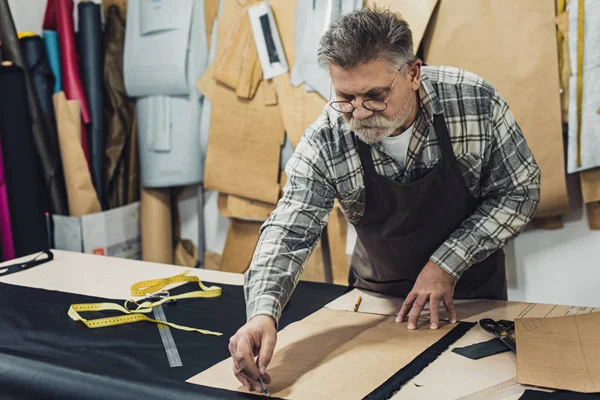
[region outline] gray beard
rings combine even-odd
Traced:
[[[405,99],[406,103],[406,108],[402,110],[392,118],[389,119],[379,114],[375,114],[368,118],[363,120],[350,119],[347,123],[362,141],[368,144],[373,144],[378,142],[387,137],[392,135],[405,124],[412,112],[414,103],[410,102],[411,96],[415,95],[411,92],[407,92]]]

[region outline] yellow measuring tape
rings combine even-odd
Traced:
[[[155,320],[143,314],[151,312],[153,308],[168,302],[182,299],[197,298],[212,298],[221,296],[223,290],[217,286],[206,287],[197,276],[187,276],[187,272],[167,278],[144,281],[136,283],[131,287],[131,296],[146,296],[159,291],[169,284],[184,282],[198,282],[201,290],[171,296],[164,290],[157,295],[149,297],[161,299],[154,302],[147,298],[140,300],[127,300],[123,306],[113,303],[84,303],[71,305],[68,311],[69,317],[75,321],[80,321],[90,328],[99,328],[143,321],[166,325],[175,329],[198,332],[203,334],[221,336],[223,333],[201,329],[193,328],[172,323]],[[98,312],[101,311],[118,311],[126,315],[100,318],[89,320],[81,317],[80,312]],[[132,304],[134,308],[130,308],[128,304]]]
[[[577,80],[577,114],[578,118],[577,125],[577,166],[581,167],[581,138],[582,116],[582,103],[583,81],[584,36],[584,8],[585,0],[578,0],[577,35]]]

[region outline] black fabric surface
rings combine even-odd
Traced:
[[[32,80],[27,70],[27,64],[24,59],[14,23],[7,0],[0,0],[0,40],[3,46],[3,60],[10,61],[25,70],[24,78],[25,82],[27,106],[29,110],[30,125],[27,129],[32,133],[36,152],[26,155],[30,159],[34,158],[36,153],[41,167],[41,173],[45,190],[44,194],[47,194],[51,208],[51,212],[63,215],[69,215],[66,195],[66,191],[62,169],[58,143],[49,132],[38,102],[36,96]]]
[[[41,356],[22,353],[0,347],[0,398],[4,400],[37,399],[78,400],[128,400],[133,399],[156,400],[174,399],[181,400],[195,400],[200,399],[215,400],[256,399],[255,395],[172,381],[154,377],[150,379],[140,375],[131,374],[126,370],[98,373],[92,366],[74,367],[67,361],[63,360],[59,363],[53,360]]]
[[[52,142],[57,144],[58,140],[52,95],[54,91],[55,79],[49,64],[46,54],[45,45],[42,38],[36,35],[20,39],[21,46],[28,71],[31,77],[37,100],[42,111],[48,132],[52,135]]]
[[[600,400],[600,393],[593,394],[583,393],[579,393],[567,391],[559,391],[551,393],[533,390],[526,390],[520,399],[521,400]]]
[[[5,284],[0,284],[0,363],[0,394],[4,390],[7,377],[2,375],[1,368],[15,364],[15,359],[7,365],[2,354],[13,354],[17,359],[19,368],[30,377],[35,373],[36,381],[29,389],[20,387],[15,383],[10,383],[14,389],[25,390],[22,397],[29,398],[48,385],[60,386],[61,379],[52,368],[47,368],[48,363],[69,371],[65,377],[75,377],[78,371],[86,371],[97,377],[85,385],[105,395],[97,398],[122,398],[109,395],[113,389],[107,377],[122,377],[115,384],[137,377],[145,383],[152,381],[169,382],[176,386],[198,373],[229,357],[228,340],[245,322],[245,305],[242,287],[218,284],[223,288],[223,295],[217,298],[183,300],[174,305],[164,306],[167,320],[178,324],[207,329],[224,333],[219,337],[171,329],[172,334],[183,363],[183,367],[169,368],[164,348],[156,325],[144,322],[96,329],[90,329],[70,319],[66,313],[71,303],[114,301],[100,298]],[[345,292],[346,287],[334,285],[306,282],[300,282],[280,320],[280,329],[295,321],[302,319]],[[197,289],[197,284],[188,284],[170,291],[174,294]],[[81,316],[87,319],[110,315],[107,313],[86,313]],[[21,382],[30,382],[23,377]]]
[[[38,252],[47,248],[47,232],[45,222],[45,210],[43,202],[43,190],[40,184],[40,170],[34,147],[25,82],[25,74],[21,68],[14,64],[0,67],[0,129],[5,175],[8,197],[15,255],[19,257]]]
[[[104,165],[105,151],[104,102],[103,54],[101,11],[101,5],[90,2],[79,2],[78,7],[78,28],[79,52],[81,68],[82,81],[91,116],[91,122],[87,127],[88,141],[90,150],[91,168],[91,174],[98,198],[103,209],[107,208],[105,193]]]
[[[458,354],[471,359],[476,360],[493,355],[505,352],[511,350],[498,339],[495,338],[488,341],[474,344],[472,345],[459,348],[454,348],[452,351]]]
[[[473,327],[477,323],[463,322],[459,322],[456,326],[441,339],[423,352],[407,365],[391,377],[363,399],[368,400],[386,400],[390,398],[394,392],[399,391],[404,384],[422,371],[453,343],[460,338]]]

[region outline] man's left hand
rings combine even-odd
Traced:
[[[420,273],[412,290],[406,298],[396,320],[398,322],[404,321],[408,315],[408,329],[416,329],[418,319],[426,303],[429,301],[430,315],[430,329],[437,329],[439,325],[439,303],[443,302],[447,311],[448,318],[452,323],[456,323],[456,314],[453,302],[453,296],[456,283],[455,279],[433,262],[429,261]]]

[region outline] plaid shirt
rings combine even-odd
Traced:
[[[441,153],[433,126],[433,114],[443,113],[462,174],[470,191],[480,201],[477,209],[429,258],[456,279],[473,264],[481,261],[519,234],[533,216],[540,199],[540,170],[506,102],[490,83],[472,73],[452,67],[423,67],[420,90],[421,109],[416,118],[405,165],[401,165],[378,144],[372,145],[372,155],[377,173],[402,183],[413,182],[425,176],[441,159]],[[365,207],[365,190],[362,167],[357,150],[356,139],[341,115],[327,106],[317,120],[307,128],[293,156],[286,166],[288,181],[277,207],[261,228],[261,234],[250,267],[245,276],[245,292],[248,318],[261,314],[272,316],[277,321],[303,271],[303,265],[314,249],[336,198],[350,223],[354,224],[362,217]]]

